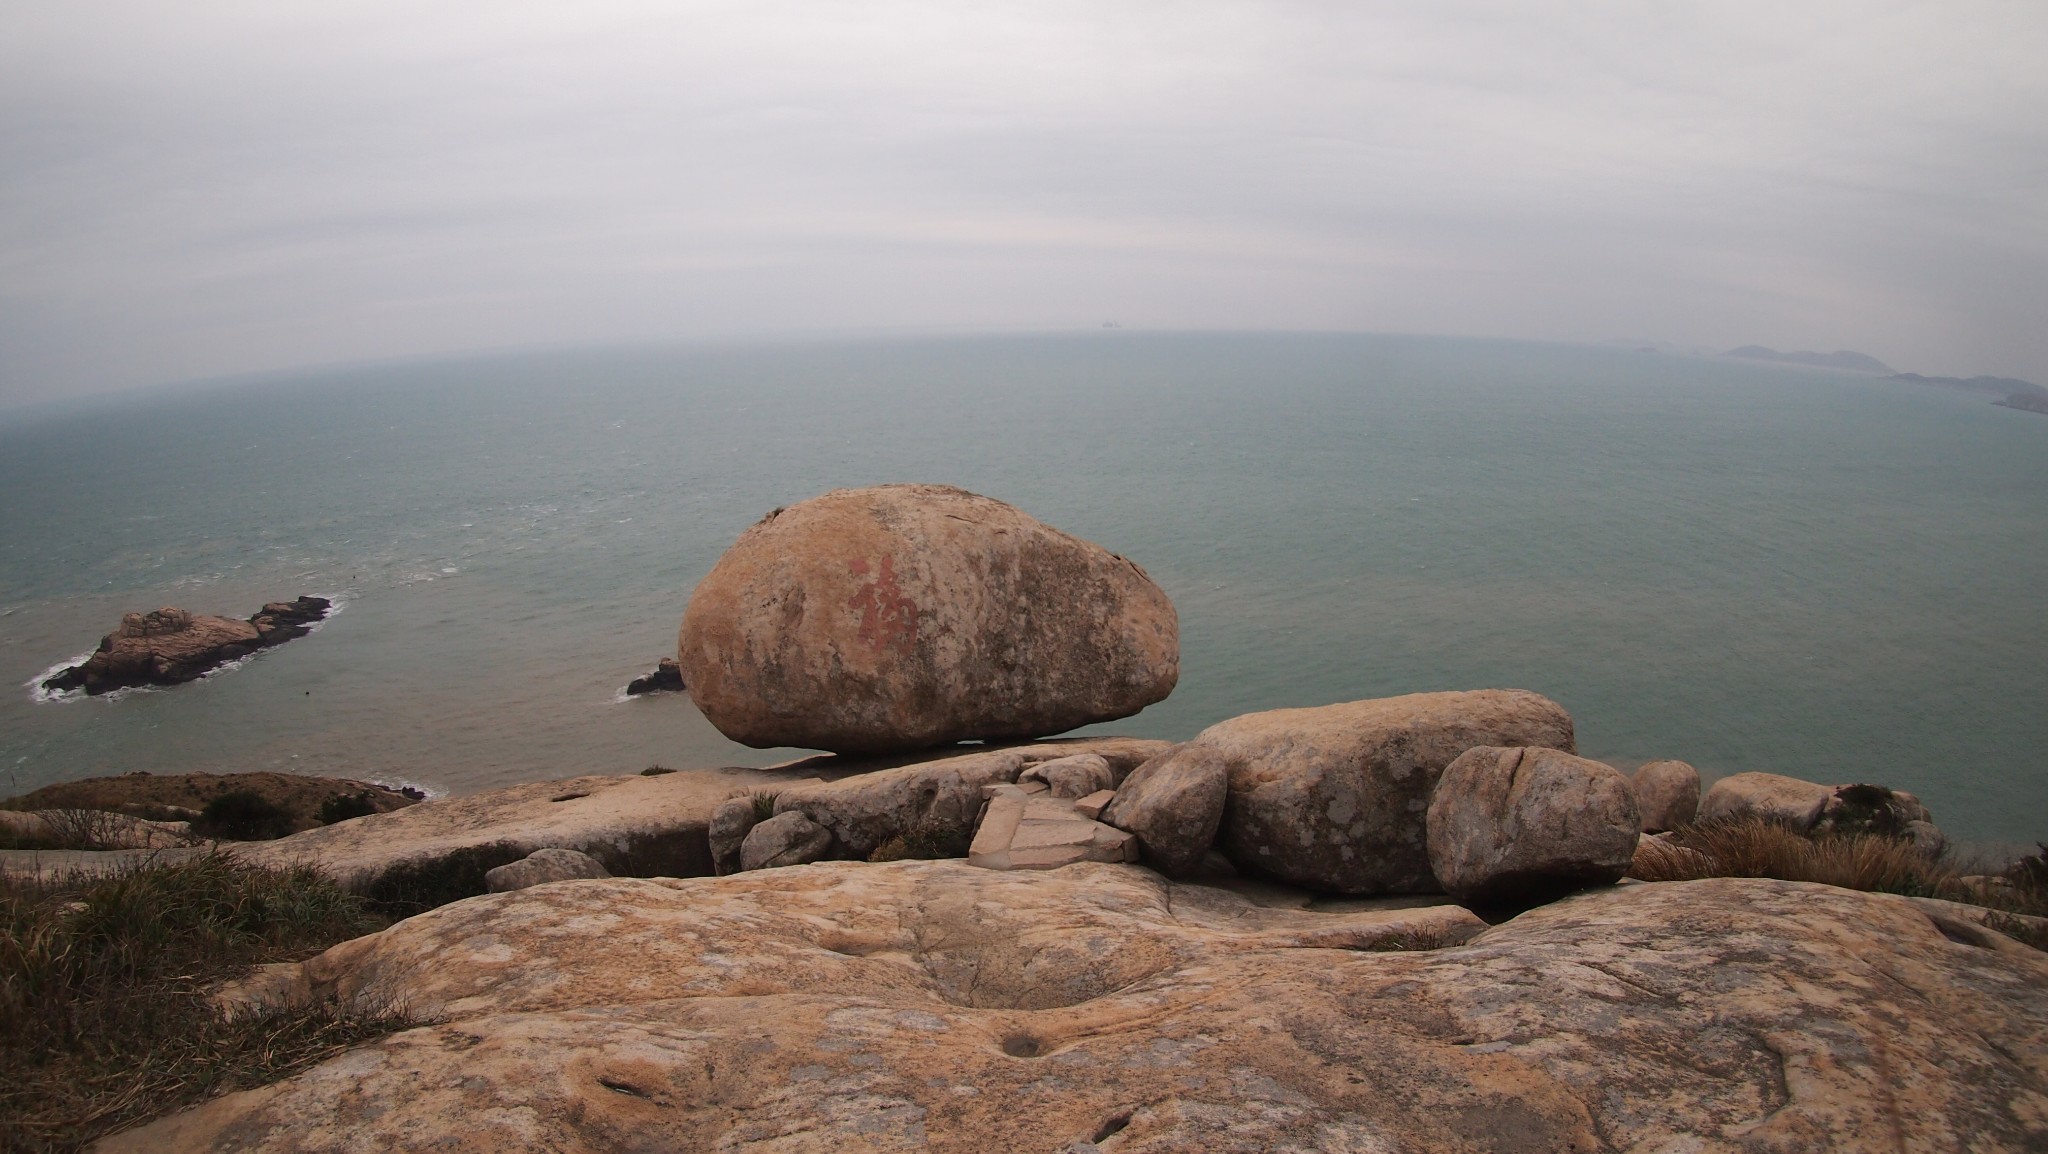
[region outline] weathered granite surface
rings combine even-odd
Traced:
[[[898,484],[834,491],[773,512],[743,533],[694,590],[682,619],[678,658],[692,698],[712,725],[742,744],[866,752],[918,749],[958,740],[1035,738],[1133,714],[1169,695],[1178,678],[1178,621],[1170,599],[1137,564],[1096,545],[1059,531],[1002,502],[948,486]]]
[[[2028,1151],[2048,1146],[2048,956],[1954,940],[1908,899],[1749,878],[1619,886],[1566,899],[1487,930],[1457,907],[1333,914],[1261,908],[1223,891],[1169,882],[1138,866],[1079,865],[1048,873],[996,873],[953,862],[825,863],[714,879],[569,882],[458,902],[337,948],[241,993],[404,1006],[436,1023],[363,1045],[277,1085],[232,1095],[101,1143],[102,1154],[128,1152],[657,1150],[810,1151],[1627,1151],[1700,1154],[1832,1151]]]

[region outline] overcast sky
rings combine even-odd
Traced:
[[[1910,371],[2048,378],[2048,2],[1273,2],[570,2],[0,0],[0,403],[232,372],[452,350],[789,333],[1127,328],[1327,329],[1863,350]]]

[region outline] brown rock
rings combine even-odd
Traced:
[[[1101,817],[1106,823],[1137,835],[1143,860],[1166,874],[1181,876],[1198,871],[1213,842],[1222,818],[1228,791],[1228,768],[1220,753],[1198,745],[1182,745],[1147,762],[1125,779]]]
[[[833,848],[831,832],[797,812],[781,812],[753,826],[742,841],[740,856],[740,870],[749,871],[810,863],[826,857]]]
[[[723,801],[712,811],[707,828],[707,838],[715,874],[723,875],[740,872],[740,851],[745,838],[761,818],[754,794],[747,793]]]
[[[105,1142],[100,1154],[324,1154],[348,1150],[498,1154],[523,1150],[1042,1151],[1281,1151],[1703,1152],[2036,1151],[2048,1137],[2048,955],[1956,942],[1907,898],[1740,878],[1614,887],[1546,906],[1486,931],[1458,908],[1338,913],[1274,909],[1127,866],[1083,864],[1048,873],[985,871],[957,862],[841,863],[715,879],[594,881],[477,898],[404,921],[304,963],[273,985],[298,998],[406,1008],[431,1024],[358,1046],[273,1086],[233,1093]]]
[[[1658,832],[1672,830],[1692,823],[1698,811],[1701,786],[1699,772],[1687,763],[1675,760],[1656,760],[1638,767],[1632,778],[1644,832]]]
[[[1534,903],[1548,901],[1580,888],[1613,883],[1629,870],[1641,833],[1636,799],[1628,779],[1610,766],[1552,749],[1480,747],[1464,752],[1443,771],[1426,815],[1431,867],[1445,891],[1461,900],[1488,903]]]
[[[1035,781],[1045,782],[1052,796],[1072,800],[1116,786],[1116,775],[1107,759],[1095,754],[1077,754],[1036,763],[1024,769],[1019,775],[1019,784]]]
[[[1131,834],[1082,816],[1071,799],[1029,794],[1017,787],[1003,787],[991,798],[968,851],[968,864],[992,870],[1050,870],[1084,862],[1122,862],[1136,860],[1137,846]]]
[[[1220,753],[1229,771],[1229,793],[1218,843],[1236,865],[1329,893],[1430,892],[1436,888],[1426,849],[1424,818],[1439,773],[1464,750],[1485,745],[1525,745],[1574,750],[1572,721],[1561,705],[1521,689],[1423,694],[1249,714],[1211,726],[1190,743]]]
[[[1043,762],[1085,753],[1101,756],[1119,776],[1170,745],[1166,742],[1121,738],[1102,738],[1029,744],[930,760],[783,790],[774,804],[777,812],[798,811],[830,830],[846,857],[866,858],[885,842],[918,830],[927,839],[958,842],[957,857],[970,840],[988,786],[1016,783],[1027,768]]]
[[[1101,790],[1077,800],[1075,804],[1076,811],[1093,820],[1101,820],[1101,815],[1115,797],[1115,790]]]
[[[1744,772],[1720,779],[1709,788],[1698,808],[1698,820],[1702,822],[1757,818],[1778,823],[1803,832],[1813,827],[1833,793],[1830,787],[1780,775],[1758,772]]]
[[[742,743],[868,753],[915,749],[959,740],[1034,737],[1133,714],[1170,694],[1178,675],[1177,617],[1167,596],[1133,562],[1049,527],[1001,502],[942,485],[889,485],[832,492],[771,514],[741,536],[693,592],[681,629],[679,657],[693,700],[724,734]]]
[[[91,696],[121,689],[152,685],[174,685],[194,680],[218,666],[310,632],[312,625],[325,617],[331,606],[325,598],[300,597],[297,601],[270,603],[249,621],[193,614],[181,608],[167,607],[147,613],[125,613],[119,628],[103,638],[97,651],[83,663],[44,681],[45,690],[66,691],[82,688]]]
[[[486,885],[490,892],[506,892],[556,881],[598,879],[612,876],[594,858],[577,851],[558,848],[543,848],[519,861],[488,870],[485,875]]]

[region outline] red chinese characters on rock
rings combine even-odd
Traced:
[[[888,650],[907,655],[915,649],[920,611],[914,601],[903,594],[893,567],[893,559],[885,555],[880,562],[879,573],[862,586],[847,605],[862,612],[858,638],[878,651]],[[859,576],[868,576],[871,568],[865,559],[855,559],[849,562],[850,571]]]

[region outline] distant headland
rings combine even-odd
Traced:
[[[1877,359],[1862,353],[1845,350],[1828,353],[1806,351],[1780,352],[1763,346],[1749,345],[1724,353],[1728,357],[1877,374],[1892,374],[1896,371]]]
[[[1750,345],[1728,351],[1724,356],[1744,359],[1883,375],[1884,379],[1906,383],[1990,394],[1999,397],[1995,404],[2025,411],[2048,413],[2048,388],[2021,379],[1987,376],[1961,378],[1898,372],[1868,354],[1845,350],[1827,353],[1803,351],[1781,352],[1762,346]]]

